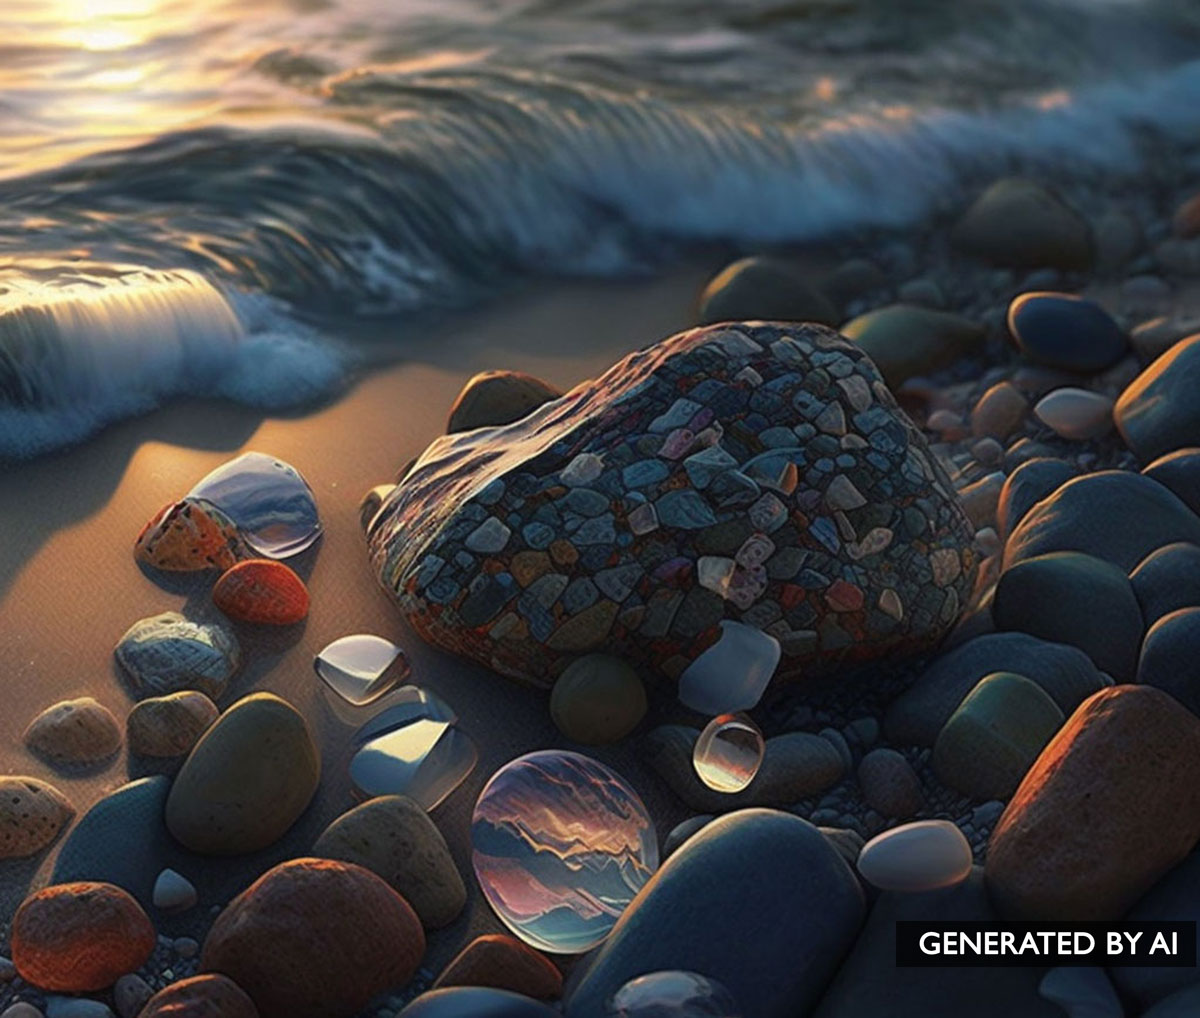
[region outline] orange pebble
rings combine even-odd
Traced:
[[[214,568],[227,569],[250,553],[236,525],[214,506],[202,500],[185,499],[167,505],[146,524],[135,543],[135,557],[146,564],[165,571],[196,571]]]
[[[213,590],[213,601],[222,612],[236,620],[260,624],[289,625],[303,620],[308,614],[310,602],[309,594],[304,583],[292,569],[280,562],[268,559],[253,559],[239,563],[226,571],[219,579]]]

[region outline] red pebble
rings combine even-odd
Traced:
[[[289,625],[303,620],[308,614],[310,602],[309,594],[304,583],[292,569],[280,562],[268,559],[253,559],[239,563],[226,571],[219,579],[213,590],[213,601],[222,612],[235,620],[260,624]]]

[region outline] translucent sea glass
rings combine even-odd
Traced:
[[[645,974],[629,981],[614,994],[607,1008],[607,1018],[740,1018],[740,1012],[732,995],[722,984],[697,973],[679,970],[667,970]]]
[[[710,716],[749,710],[756,706],[772,677],[781,655],[781,648],[777,639],[755,627],[731,620],[720,622],[721,635],[716,643],[703,652],[685,669],[680,678],[678,696],[683,703],[694,710]]]
[[[725,714],[715,718],[704,728],[696,742],[693,753],[693,767],[705,785],[716,791],[729,794],[739,792],[748,786],[757,773],[763,760],[765,745],[762,734],[750,719],[742,715]]]
[[[200,481],[188,496],[203,499],[216,506],[238,526],[248,544],[262,556],[281,559],[300,553],[313,545],[323,532],[313,492],[305,480],[295,468],[277,458],[256,452],[248,452],[217,468]]]
[[[586,951],[602,941],[658,866],[659,856],[655,829],[641,799],[619,775],[592,758],[571,752],[553,750],[531,753],[511,761],[492,776],[479,797],[472,819],[473,866],[485,897],[506,926],[534,948],[554,953],[571,954]]]
[[[476,747],[470,738],[457,727],[457,718],[450,706],[428,691],[415,686],[406,686],[397,691],[397,702],[364,725],[357,734],[359,748],[350,762],[350,777],[356,791],[363,799],[392,794],[408,796],[429,811],[442,802],[473,770],[478,758]]]
[[[330,688],[352,705],[361,706],[372,703],[410,675],[408,660],[399,647],[384,638],[368,634],[356,634],[338,639],[324,648],[314,660],[314,667],[317,674]]]

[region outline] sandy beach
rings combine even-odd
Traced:
[[[274,691],[301,709],[319,737],[324,773],[317,799],[289,835],[263,855],[232,862],[215,859],[191,876],[201,890],[201,907],[161,924],[163,933],[198,936],[209,922],[208,906],[223,904],[271,863],[304,854],[323,828],[353,803],[346,771],[355,729],[387,703],[356,709],[335,706],[312,671],[312,658],[330,641],[353,632],[370,632],[393,639],[410,655],[413,682],[429,687],[453,705],[481,754],[474,774],[434,813],[463,873],[470,873],[468,822],[479,788],[500,765],[525,751],[567,745],[550,721],[544,696],[421,643],[406,628],[370,572],[358,517],[358,502],[368,487],[387,482],[443,430],[449,407],[466,379],[481,369],[506,368],[531,372],[565,388],[600,372],[625,353],[688,325],[706,269],[693,266],[652,282],[555,284],[497,307],[449,319],[425,336],[404,335],[403,345],[379,341],[377,352],[399,353],[398,362],[367,374],[344,396],[307,417],[265,418],[229,403],[195,401],[175,404],[143,418],[119,423],[78,448],[9,469],[0,493],[4,538],[0,545],[0,658],[6,662],[0,729],[0,772],[36,775],[57,784],[82,814],[95,800],[134,777],[124,756],[83,773],[57,770],[23,750],[21,734],[36,712],[64,698],[92,695],[122,719],[133,704],[112,657],[112,646],[134,620],[171,609],[216,618],[208,596],[211,578],[150,577],[133,559],[132,543],[145,520],[215,467],[245,450],[267,451],[297,466],[314,488],[325,527],[323,540],[297,564],[312,593],[312,611],[306,622],[278,633],[241,628],[247,661],[220,706],[256,690]],[[434,972],[476,932],[498,932],[500,926],[471,880],[471,906],[453,926],[432,935],[425,967]],[[595,754],[618,768],[647,800],[664,833],[683,811],[642,768],[630,740]],[[54,860],[54,851],[33,861],[0,862],[0,915],[10,916],[28,888],[44,882]]]

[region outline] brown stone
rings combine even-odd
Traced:
[[[259,1018],[259,1014],[252,1000],[236,983],[224,976],[216,974],[206,974],[183,980],[166,987],[151,998],[139,1014],[137,1018]]]
[[[977,437],[990,437],[1000,440],[1008,439],[1021,425],[1029,413],[1029,405],[1025,396],[1011,383],[1006,381],[995,384],[980,397],[971,414],[972,433]]]
[[[131,710],[126,722],[126,730],[129,750],[132,754],[160,758],[182,756],[190,751],[203,733],[215,722],[219,714],[218,708],[208,696],[194,689],[159,697],[155,697],[142,701]]]
[[[479,936],[466,946],[445,968],[434,984],[434,989],[453,986],[490,987],[520,993],[535,999],[550,999],[559,997],[562,992],[562,977],[557,967],[543,955],[511,936],[503,934]]]
[[[619,606],[610,600],[605,599],[600,601],[564,622],[547,640],[547,646],[554,650],[570,652],[584,652],[602,646],[618,614]]]
[[[1200,234],[1200,193],[1189,198],[1179,205],[1172,216],[1172,225],[1175,235],[1182,238],[1191,238]]]
[[[1115,920],[1124,914],[1157,880],[1186,856],[1200,838],[1200,720],[1166,693],[1149,686],[1113,686],[1096,693],[1082,703],[1032,766],[991,834],[985,876],[993,900],[1005,918],[1033,920]]]
[[[425,938],[419,919],[408,903],[377,875],[361,867],[333,860],[297,859],[272,868],[229,904],[211,927],[202,952],[202,970],[227,975],[247,992],[264,1018],[351,1018],[379,993],[406,985],[424,956]]]
[[[46,709],[31,722],[24,735],[25,745],[44,759],[61,764],[83,764],[94,763],[112,756],[120,748],[122,739],[119,723],[110,710],[91,697],[84,697],[58,703]]]
[[[515,580],[523,587],[527,587],[543,575],[549,572],[552,568],[549,555],[542,551],[524,550],[514,555],[510,565],[510,570]]]
[[[38,779],[24,776],[0,776],[0,859],[21,858],[35,854],[51,844],[75,813],[73,806],[58,789]]]
[[[504,425],[520,419],[547,402],[557,398],[562,394],[560,390],[533,376],[516,371],[487,371],[476,374],[468,381],[457,397],[451,409],[447,425],[447,435],[482,427]]]
[[[31,984],[48,991],[71,993],[92,992],[108,988],[121,976],[136,970],[149,958],[157,942],[154,927],[134,897],[112,884],[84,882],[47,887],[24,900],[13,920],[11,937],[12,959],[19,975]]]

